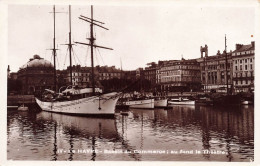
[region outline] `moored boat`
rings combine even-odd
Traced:
[[[213,97],[213,105],[216,106],[225,106],[240,105],[241,103],[241,97],[238,93],[237,95],[223,95],[215,97]]]
[[[249,105],[253,104],[253,102],[249,100],[242,100],[241,103],[243,105]]]
[[[168,99],[167,98],[155,97],[154,100],[154,107],[167,107],[168,101]]]
[[[200,98],[196,100],[195,99],[195,104],[198,105],[213,105],[213,100],[208,97],[202,97]]]
[[[195,101],[194,100],[190,100],[186,98],[179,97],[178,99],[172,99],[168,101],[168,104],[171,105],[195,105]]]
[[[28,107],[23,104],[20,106],[19,106],[17,110],[20,111],[28,111]]]
[[[93,26],[95,25],[99,27],[104,28],[104,27],[99,25],[99,22],[93,19],[93,8],[91,5],[91,18],[86,17],[81,15],[79,18],[89,23],[90,23],[90,38],[88,38],[90,42],[89,44],[85,43],[77,42],[76,43],[90,46],[91,50],[91,80],[90,78],[92,84],[91,88],[84,88],[80,89],[78,88],[72,87],[72,71],[71,60],[70,63],[70,78],[71,86],[68,86],[67,89],[60,93],[55,93],[57,92],[50,90],[46,90],[50,93],[46,96],[42,96],[41,98],[36,98],[36,101],[42,110],[47,111],[59,113],[79,115],[92,115],[96,116],[98,115],[102,115],[114,116],[115,112],[115,107],[121,93],[113,92],[105,94],[102,94],[102,91],[98,88],[96,88],[95,81],[93,50],[95,47],[113,50],[110,48],[98,46],[94,44],[95,39],[93,33]],[[68,44],[70,52],[70,61],[71,59],[71,52],[72,48],[71,37],[71,17],[70,6],[69,8],[70,24],[69,40],[69,44]],[[54,46],[53,50],[54,60],[55,65],[56,50],[55,45],[55,6],[53,7],[54,21]],[[54,80],[56,80],[56,70],[54,66],[55,71],[54,74]],[[55,91],[57,88],[56,81],[54,81]]]
[[[51,101],[46,100],[48,99],[42,100],[36,98],[36,102],[40,107],[42,110],[52,112],[68,114],[89,115],[114,115],[115,111],[115,107],[116,103],[119,98],[119,93],[114,92],[106,94],[98,95],[94,96],[90,96],[92,92],[91,88],[87,88],[79,90],[75,90],[72,87],[71,91],[69,91],[65,90],[64,93],[59,94],[60,97],[58,97],[55,99],[50,99]],[[65,95],[65,93],[69,94],[71,95]],[[88,95],[90,97],[83,97]],[[73,91],[74,90],[74,93],[72,93]],[[84,92],[86,93],[81,93]]]
[[[142,99],[144,98],[138,98],[134,99],[130,99],[129,101],[125,101],[125,103],[124,104],[128,106],[130,107],[128,108],[140,108],[149,109],[154,108],[154,99],[150,98],[149,100],[149,98],[145,99],[146,98]]]

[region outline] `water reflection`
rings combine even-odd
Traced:
[[[89,143],[87,147],[91,146],[91,160],[95,161],[96,156],[97,140],[105,140],[114,142],[119,141],[119,137],[117,131],[115,123],[115,119],[92,118],[75,116],[65,115],[53,113],[45,112],[41,112],[37,115],[37,119],[42,119],[46,121],[53,121],[55,125],[54,132],[54,147],[53,152],[54,160],[56,160],[57,152],[57,125],[62,127],[62,132],[67,138],[66,140],[69,146],[68,151],[68,156],[69,154],[68,160],[73,160],[74,153],[79,149],[84,149],[83,147],[77,148],[73,147],[76,141],[77,143],[79,138],[85,140],[86,138]],[[64,143],[66,142],[61,142]]]
[[[137,109],[130,109],[128,116],[117,114],[115,119],[110,119],[94,118],[73,116],[44,112],[37,113],[17,112],[8,113],[7,123],[8,145],[8,159],[21,160],[89,160],[95,161],[106,160],[134,160],[149,161],[153,160],[170,161],[249,161],[254,159],[254,106],[237,107],[222,109],[204,106],[175,106],[168,110],[160,109],[145,110]],[[199,151],[204,152],[199,154],[173,154],[167,153],[163,154],[143,153],[150,150],[167,151],[167,152],[184,150],[189,151]],[[116,152],[117,151],[128,152],[130,153],[104,153],[105,150]],[[210,152],[225,152],[222,154],[215,154]],[[83,153],[84,150],[88,150],[88,153]]]

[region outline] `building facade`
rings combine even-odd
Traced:
[[[74,86],[83,87],[87,87],[91,86],[91,80],[92,76],[91,72],[91,67],[82,67],[79,65],[73,65],[72,68],[72,85]],[[123,78],[123,73],[120,69],[116,69],[115,66],[107,67],[109,66],[97,66],[94,68],[94,72],[95,80],[99,81],[112,79],[114,78],[118,78],[119,80],[122,76]],[[70,85],[70,67],[67,67],[67,69],[59,72],[62,74],[61,81],[62,79],[65,83],[66,81],[66,85]]]
[[[233,70],[233,79],[234,91],[237,92],[250,92],[254,90],[254,79],[255,71],[254,73],[255,57],[255,43],[254,41],[250,43],[252,44],[244,45],[240,44],[236,44],[236,50],[232,52]]]
[[[227,84],[229,89],[232,89],[232,60],[232,55],[231,51],[227,54],[224,50],[221,54],[219,50],[216,55],[210,56],[208,56],[208,48],[206,44],[205,47],[201,47],[201,57],[196,60],[200,63],[201,77],[201,81],[203,88],[205,92],[215,91],[220,92],[226,92],[227,90]],[[205,52],[205,56],[203,56],[203,52]]]
[[[189,91],[196,91],[200,89],[200,81],[201,83],[200,76],[200,65],[195,59],[189,60],[181,59],[183,60],[180,60],[160,61],[158,63],[159,67],[157,68],[160,69],[156,71],[157,75],[156,77],[157,85],[157,91],[161,91],[163,92],[167,91],[172,92],[176,91],[180,92]]]
[[[54,91],[54,68],[51,62],[45,60],[38,55],[34,55],[26,64],[21,67],[20,68],[17,74],[17,79],[21,81],[22,83],[22,87],[21,89],[23,94],[36,94],[40,93],[45,89],[53,89]]]
[[[148,66],[149,67],[145,67],[144,74],[144,79],[149,80],[151,84],[152,89],[154,86],[155,88],[156,82],[156,76],[157,64],[155,62],[152,62],[147,64]]]

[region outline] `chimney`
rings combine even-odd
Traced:
[[[255,48],[255,41],[252,41],[251,44],[252,47]]]
[[[242,46],[242,44],[236,44],[236,50],[239,50]]]

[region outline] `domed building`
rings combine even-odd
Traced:
[[[25,94],[34,94],[36,95],[41,93],[45,89],[54,89],[54,67],[50,61],[45,60],[38,55],[34,55],[28,62],[21,67],[20,68],[18,72],[18,80],[21,80],[22,84],[22,93]]]

